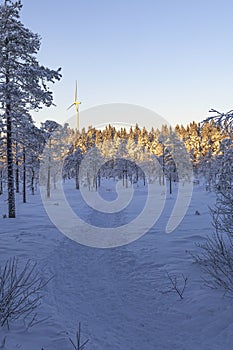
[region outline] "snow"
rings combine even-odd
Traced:
[[[6,201],[0,196],[0,209],[1,213],[0,224],[0,263],[3,264],[9,257],[16,256],[23,260],[30,258],[37,262],[38,273],[45,278],[54,277],[43,291],[44,297],[38,311],[38,318],[46,320],[28,328],[23,322],[18,321],[10,325],[10,330],[4,327],[0,329],[0,347],[5,336],[5,345],[2,349],[45,350],[58,350],[73,349],[68,337],[75,339],[78,322],[81,322],[83,340],[91,339],[85,348],[92,350],[175,350],[209,350],[232,349],[233,315],[230,300],[223,297],[222,291],[208,289],[203,283],[200,268],[194,263],[190,253],[198,251],[195,242],[202,242],[212,230],[209,206],[213,205],[215,198],[213,193],[206,192],[202,185],[196,185],[187,213],[178,228],[172,234],[165,234],[165,229],[177,195],[168,195],[163,213],[154,227],[145,235],[135,242],[118,248],[100,249],[83,246],[71,240],[59,232],[50,221],[42,204],[39,193],[34,196],[28,196],[28,203],[23,205],[21,197],[17,198],[18,210],[16,219],[3,219],[2,214],[6,213]],[[91,218],[91,208],[80,204],[79,192],[74,190],[74,181],[67,181],[64,186],[67,197],[73,208],[85,218]],[[176,293],[165,293],[170,287],[166,272],[177,277],[180,282],[182,273],[189,278],[182,301]],[[137,215],[142,198],[147,193],[142,186],[139,190],[138,200],[130,209],[129,218],[133,215],[132,210]],[[103,197],[108,200],[116,198],[112,183],[108,183],[102,190]],[[124,223],[126,212],[122,218],[118,215],[119,224]],[[197,209],[201,215],[194,215]]]

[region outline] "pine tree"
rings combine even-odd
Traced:
[[[4,4],[0,5],[0,96],[1,106],[3,113],[2,120],[5,125],[7,141],[7,160],[8,194],[8,214],[11,219],[16,216],[15,203],[14,176],[13,141],[12,135],[13,131],[13,121],[16,115],[22,114],[33,109],[41,108],[41,105],[51,106],[53,100],[52,93],[48,88],[46,82],[54,82],[61,78],[60,69],[56,70],[52,70],[40,65],[36,58],[40,45],[40,37],[24,27],[20,20],[20,12],[22,8],[21,0],[14,2],[10,0],[5,0]]]

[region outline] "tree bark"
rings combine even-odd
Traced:
[[[171,195],[172,193],[172,176],[170,172],[169,177],[169,191]]]
[[[6,106],[7,126],[7,165],[8,185],[8,214],[9,218],[16,218],[15,201],[15,196],[14,181],[13,162],[12,141],[12,128],[11,111],[11,107],[9,102]]]
[[[15,159],[16,162],[15,177],[16,193],[19,193],[19,164],[18,149],[18,143],[16,139],[15,150],[16,154],[15,157],[16,161]],[[16,136],[17,138],[17,135]]]
[[[165,146],[166,145],[162,144],[163,149],[162,153],[163,151],[162,156],[162,173],[163,171],[162,176],[162,184],[164,187],[165,183]]]
[[[75,173],[76,185],[76,189],[79,190],[79,162],[78,161],[76,162]]]
[[[51,153],[50,155],[51,149],[51,139],[49,139],[49,153],[48,166],[47,181],[47,198],[50,198],[51,194],[51,163],[50,165],[51,161]]]
[[[4,194],[3,193],[3,172],[4,171],[0,170],[0,195]]]
[[[23,149],[23,203],[26,203],[26,151],[24,146]]]
[[[5,76],[6,90],[6,106],[5,110],[6,116],[7,141],[7,174],[8,196],[8,214],[9,218],[15,218],[16,216],[15,200],[14,177],[13,154],[12,147],[13,149],[12,140],[12,120],[11,99],[9,89],[10,79],[10,75],[9,68],[7,67]],[[5,47],[7,48],[9,43],[9,39],[7,37],[5,40]],[[9,61],[9,57],[8,48],[6,53],[7,59],[5,60]]]
[[[35,193],[34,181],[35,179],[35,172],[33,168],[32,169],[31,184],[31,194],[34,195]]]

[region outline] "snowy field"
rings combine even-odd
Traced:
[[[6,202],[0,197],[0,240],[0,264],[10,257],[16,256],[25,262],[29,257],[38,263],[38,272],[44,279],[55,276],[44,289],[42,303],[37,311],[39,319],[46,319],[33,327],[29,327],[20,321],[10,324],[10,331],[5,327],[0,329],[0,348],[8,350],[18,349],[27,350],[68,350],[73,348],[68,337],[75,339],[78,322],[81,322],[83,340],[90,339],[86,349],[95,350],[232,350],[233,316],[231,300],[223,296],[221,291],[211,290],[204,286],[199,266],[195,265],[189,252],[199,251],[194,242],[202,242],[212,230],[209,208],[215,201],[214,194],[206,192],[202,186],[195,186],[192,200],[187,213],[179,227],[171,235],[163,233],[175,200],[175,195],[168,196],[163,214],[152,230],[140,239],[126,246],[112,249],[99,249],[87,247],[70,240],[59,232],[50,221],[42,205],[39,193],[34,196],[28,195],[28,204],[22,204],[22,198],[18,198],[18,219],[3,219],[2,214],[6,213]],[[81,206],[77,191],[75,191],[73,182],[66,182],[65,187],[67,197],[75,210],[85,217],[91,218],[92,213],[88,207]],[[166,293],[171,287],[166,272],[178,278],[178,283],[182,285],[182,274],[188,277],[182,301],[176,292]],[[106,196],[114,196],[114,191],[107,191],[107,187],[103,187],[102,192],[106,191]],[[145,196],[144,188],[138,188],[138,198]],[[201,215],[194,215],[197,209]],[[118,215],[119,224],[123,223]],[[135,204],[135,212],[139,208]]]

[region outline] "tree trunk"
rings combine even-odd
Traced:
[[[14,181],[13,162],[12,141],[12,130],[11,111],[11,107],[9,102],[6,106],[6,113],[7,119],[6,117],[7,123],[7,165],[8,185],[8,214],[9,218],[16,218],[15,199]]]
[[[79,190],[79,165],[78,161],[76,162],[75,173],[76,185],[76,189]]]
[[[162,184],[164,187],[165,183],[165,147],[163,143],[162,148],[163,146],[162,161],[162,173],[163,171],[162,176]]]
[[[143,173],[143,181],[144,187],[146,184],[146,179],[144,171]]]
[[[53,177],[53,182],[54,186],[53,187],[55,191],[57,187],[56,186],[56,174],[54,174]]]
[[[9,68],[7,68],[6,71],[5,79],[6,87],[6,110],[5,108],[6,118],[7,140],[7,174],[8,196],[8,214],[9,218],[15,218],[16,216],[15,200],[14,177],[13,154],[12,147],[13,149],[12,140],[12,121],[11,100],[9,90],[10,79],[10,75]],[[7,37],[5,40],[6,49],[9,43],[9,39]],[[6,60],[9,61],[9,55],[7,50],[6,55]]]
[[[47,179],[47,197],[50,198],[50,188],[51,176],[50,163],[48,166],[48,172],[47,176],[48,174]]]
[[[87,173],[87,180],[89,192],[91,189],[91,183],[89,175],[89,173]]]
[[[51,139],[49,139],[49,157],[48,166],[47,181],[47,197],[50,198],[51,192],[51,164],[50,166],[51,160],[51,154],[50,156],[51,148]]]
[[[136,163],[136,183],[138,183],[139,174],[138,173],[138,167]]]
[[[128,188],[128,164],[126,160],[126,165],[125,176],[125,180],[126,188]]]
[[[34,169],[32,169],[31,184],[31,194],[34,195],[35,193],[34,180],[35,182],[35,173]]]
[[[101,180],[100,169],[98,172],[98,186],[100,189],[101,184]]]
[[[173,175],[169,174],[169,189],[171,195],[172,193],[172,176]]]
[[[97,177],[97,176],[94,176],[93,179],[93,187],[95,190],[96,192],[98,188]]]
[[[0,170],[0,195],[4,194],[3,193],[3,172],[4,171]]]
[[[26,151],[24,146],[23,149],[23,203],[26,203]]]
[[[15,178],[16,189],[16,193],[19,193],[19,166],[18,151],[18,143],[16,140],[16,146],[15,144],[16,150],[16,157],[15,155],[16,163]]]

